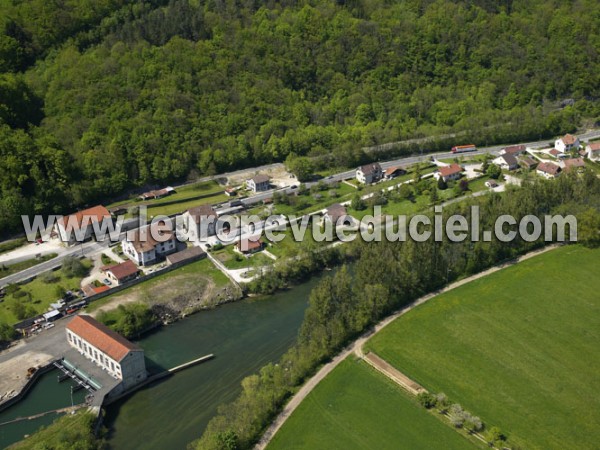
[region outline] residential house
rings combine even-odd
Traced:
[[[533,158],[528,156],[525,156],[520,158],[520,162],[521,166],[529,170],[533,169],[537,166],[538,162],[537,160]]]
[[[112,222],[112,217],[110,213],[104,206],[99,205],[88,209],[80,211],[65,217],[59,217],[54,227],[54,232],[57,234],[61,241],[68,245],[71,245],[91,239],[93,232],[95,222],[101,229],[103,224],[108,224],[108,220]]]
[[[66,325],[66,335],[68,343],[81,354],[121,382],[110,394],[114,394],[122,392],[145,380],[147,376],[143,350],[117,333],[88,315],[77,315]]]
[[[234,251],[246,255],[252,254],[260,251],[264,248],[264,244],[262,240],[256,240],[242,239],[244,240],[237,241],[234,245]]]
[[[186,211],[183,215],[183,227],[189,241],[195,242],[204,241],[206,237],[215,235],[216,231],[217,213],[211,205],[207,204],[197,206]]]
[[[237,192],[235,188],[231,187],[227,187],[224,192],[225,192],[226,195],[230,197],[236,196]]]
[[[356,170],[356,179],[361,183],[365,184],[369,184],[374,183],[382,179],[383,174],[382,169],[379,163],[369,163],[371,164],[364,165],[360,167]]]
[[[497,188],[499,186],[497,182],[493,180],[489,180],[484,183],[486,187],[491,188],[489,189]]]
[[[153,227],[149,226],[142,229],[133,230],[128,232],[126,239],[122,241],[122,250],[127,256],[139,265],[147,265],[155,263],[165,256],[176,251],[176,239],[175,234],[171,231],[161,231],[157,225]]]
[[[406,174],[406,170],[400,167],[392,167],[385,170],[384,174],[384,178],[387,179],[392,179],[402,175]]]
[[[247,186],[255,193],[263,191],[266,191],[270,189],[270,178],[266,175],[262,174],[258,174],[252,178],[247,181]]]
[[[585,168],[585,161],[581,158],[569,158],[571,159],[566,159],[564,162],[564,169],[566,172],[571,171],[582,172]]]
[[[345,218],[349,218],[347,211],[345,207],[339,203],[335,203],[326,208],[326,211],[323,217],[323,221],[328,221],[337,226],[339,220]],[[343,223],[339,223],[339,225],[346,224],[349,220],[343,219]]]
[[[539,175],[543,176],[548,179],[552,179],[557,177],[560,174],[561,170],[560,166],[551,162],[541,162],[537,167],[536,171]]]
[[[107,267],[104,271],[109,279],[113,281],[117,285],[119,285],[136,278],[138,274],[139,270],[135,263],[129,259],[128,261]]]
[[[463,169],[459,164],[454,163],[447,166],[440,167],[434,174],[434,177],[437,179],[441,178],[446,182],[459,179],[461,177]]]
[[[493,163],[499,166],[503,169],[508,170],[514,170],[520,167],[516,157],[512,154],[506,153],[498,157],[493,160]]]
[[[170,265],[186,263],[206,258],[206,254],[202,248],[195,246],[189,247],[184,250],[177,252],[167,256],[166,259],[167,265]]]
[[[516,145],[512,146],[509,146],[502,149],[501,154],[504,155],[509,155],[518,156],[526,153],[526,146],[524,145]]]
[[[600,161],[600,142],[595,142],[593,143],[589,143],[586,147],[586,154],[588,158],[589,159],[593,161]]]
[[[571,150],[579,148],[580,144],[578,137],[571,134],[567,134],[555,141],[555,149],[562,153],[570,152]]]

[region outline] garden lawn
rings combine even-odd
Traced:
[[[260,267],[270,265],[272,265],[275,261],[260,252],[255,253],[246,257],[234,251],[234,245],[227,245],[223,249],[213,252],[213,255],[229,269],[231,270]]]
[[[349,357],[322,381],[304,400],[274,437],[267,450],[307,449],[338,449],[351,450],[355,449],[426,450],[438,449],[451,450],[466,450],[480,448],[446,424],[442,418],[435,416],[417,404],[416,399],[411,397],[397,386],[365,363]]]
[[[451,399],[482,418],[485,424],[499,426],[512,442],[529,449],[596,449],[600,440],[600,376],[600,278],[597,271],[600,266],[600,249],[592,250],[577,246],[566,246],[533,258],[443,294],[395,321],[368,342],[366,346],[432,392],[446,392]]]

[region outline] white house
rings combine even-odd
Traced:
[[[555,149],[562,153],[570,152],[571,150],[579,148],[580,144],[578,137],[570,134],[566,134],[566,135],[559,139],[555,141]]]
[[[99,205],[94,207],[74,213],[70,215],[58,218],[53,230],[58,236],[61,241],[68,245],[72,245],[91,239],[94,227],[94,223],[101,225],[105,221],[111,221],[112,217],[110,213],[104,206]],[[99,229],[103,228],[100,225]]]
[[[596,142],[594,143],[589,143],[586,147],[586,154],[588,158],[589,159],[595,161],[600,161],[600,142]]]
[[[437,179],[442,178],[446,182],[453,180],[456,180],[460,178],[463,170],[461,166],[455,163],[454,163],[447,166],[440,167],[434,174],[434,177]]]
[[[371,163],[357,168],[356,173],[356,179],[361,183],[366,184],[370,184],[379,181],[383,176],[382,168],[379,163]]]
[[[514,170],[519,168],[519,163],[515,156],[509,153],[506,153],[498,157],[493,160],[493,163],[506,170]]]
[[[214,208],[210,205],[206,204],[195,207],[188,210],[183,214],[183,227],[187,235],[188,240],[193,242],[204,241],[206,237],[216,235],[216,222],[218,217]]]
[[[551,162],[541,162],[537,167],[536,172],[547,179],[554,179],[560,174],[561,170],[560,166]]]
[[[172,231],[161,231],[157,225],[152,228],[149,226],[142,229],[129,231],[126,238],[122,242],[122,249],[125,254],[139,265],[146,265],[154,263],[160,258],[176,251],[176,237]]]
[[[252,178],[247,180],[247,185],[254,193],[264,191],[270,190],[270,178],[266,175],[262,174],[258,174]]]
[[[117,388],[117,392],[126,390],[145,380],[147,376],[143,350],[106,326],[87,315],[77,315],[66,326],[67,342],[81,354],[121,382]]]

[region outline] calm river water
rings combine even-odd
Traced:
[[[184,449],[189,442],[199,437],[208,422],[215,414],[219,405],[234,399],[239,392],[241,380],[267,363],[278,359],[294,342],[306,308],[310,291],[319,279],[314,277],[310,282],[297,286],[290,290],[266,297],[250,299],[226,305],[214,310],[201,312],[171,326],[165,327],[138,342],[144,348],[147,358],[166,369],[212,352],[216,359],[176,374],[170,378],[151,386],[108,408],[105,424],[111,429],[108,437],[111,448],[116,450],[149,449]]]
[[[149,335],[137,343],[145,350],[147,363],[152,371],[159,370],[158,366],[166,369],[210,353],[216,355],[213,360],[178,373],[172,377],[150,386],[107,408],[105,424],[110,430],[108,437],[110,447],[115,450],[152,449],[185,449],[187,444],[200,436],[210,418],[215,415],[220,404],[233,400],[239,392],[241,380],[267,363],[278,359],[294,342],[306,308],[310,291],[319,280],[315,276],[311,281],[271,296],[248,299],[196,314]],[[24,400],[0,414],[0,423],[13,419],[67,406],[71,403],[69,382],[57,383],[57,372],[53,371],[43,376]],[[0,449],[56,419],[56,414],[38,419],[0,427]],[[78,392],[74,402],[82,401],[85,392]]]

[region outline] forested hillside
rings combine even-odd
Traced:
[[[0,233],[18,228],[20,213],[63,211],[123,192],[128,188],[285,159],[291,154],[316,158],[319,164],[354,165],[364,159],[360,146],[466,129],[479,144],[548,136],[577,128],[585,118],[599,118],[600,64],[600,4],[594,0],[505,0],[411,0],[289,1],[179,0],[146,2],[125,0],[5,0],[0,6]],[[561,109],[561,100],[575,98],[575,104]]]

